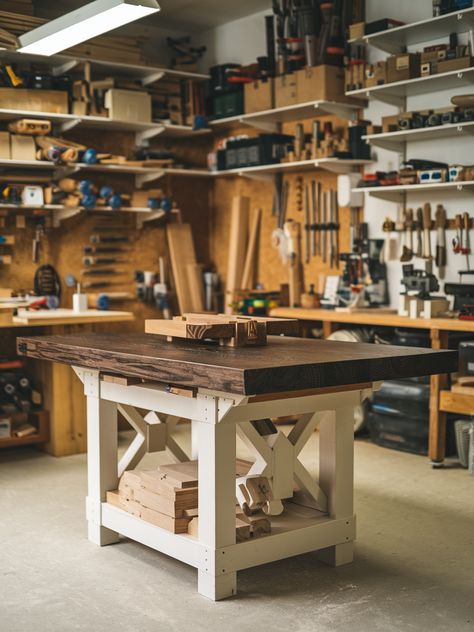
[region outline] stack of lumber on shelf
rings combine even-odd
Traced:
[[[161,466],[156,470],[131,470],[124,473],[120,480],[118,490],[107,492],[107,502],[147,522],[176,534],[188,533],[194,537],[198,537],[198,461],[189,461],[182,463]],[[236,536],[238,541],[270,532],[270,520],[261,512],[247,517],[238,505],[236,511]],[[246,474],[252,464],[247,461],[236,459],[236,478]]]
[[[140,46],[141,42],[140,38],[101,36],[69,49],[67,52],[74,55],[107,61],[111,61],[127,63],[142,63],[146,61],[142,54]],[[5,48],[14,49],[18,46],[17,38],[21,35],[40,26],[48,21],[42,18],[1,10],[0,15],[0,45]],[[5,3],[0,5],[3,9]],[[7,35],[10,34],[10,42]],[[15,4],[11,2],[7,4]]]

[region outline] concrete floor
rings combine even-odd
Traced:
[[[425,630],[459,632],[474,630],[474,477],[458,467],[432,471],[426,458],[390,451],[360,440],[356,444],[356,509],[358,516],[358,537],[355,563],[335,569],[326,567],[310,554],[238,573],[238,597],[216,604],[196,594],[197,575],[194,569],[131,541],[101,549],[89,543],[85,538],[84,499],[86,487],[85,455],[56,459],[32,450],[0,455],[0,632],[124,632],[209,632],[216,631],[260,632],[347,631],[356,632]],[[318,434],[302,456],[310,464]],[[162,456],[148,455],[142,465],[155,466]],[[181,442],[186,445],[187,437],[182,429]]]

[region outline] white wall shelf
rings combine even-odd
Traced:
[[[472,194],[474,187],[474,181],[448,182],[434,184],[395,185],[391,186],[365,187],[360,187],[353,189],[353,192],[362,193],[366,193],[371,196],[379,198],[387,201],[401,203],[406,195],[412,193],[423,193],[427,191],[432,194],[433,192],[464,193]]]
[[[291,171],[301,171],[299,172],[318,170],[330,171],[336,173],[347,173],[351,171],[356,167],[371,164],[371,160],[348,159],[346,160],[334,158],[322,158],[324,159],[299,161],[291,162],[285,162],[274,164],[217,171],[212,173],[217,177],[226,176],[263,177]]]
[[[320,116],[331,115],[346,119],[353,119],[357,117],[357,111],[365,106],[365,102],[358,103],[356,99],[351,102],[343,103],[331,101],[322,101],[320,100],[252,113],[244,114],[210,121],[211,128],[215,131],[233,129],[246,125],[272,132],[277,130],[279,124],[301,120]]]
[[[49,57],[19,53],[15,51],[0,50],[0,58],[3,62],[30,63],[49,67],[56,76],[69,72],[75,68],[79,68],[86,63],[90,63],[93,71],[95,69],[100,70],[113,76],[132,77],[141,81],[143,85],[149,85],[164,78],[174,80],[186,79],[198,81],[204,81],[210,78],[208,74],[180,71],[152,65],[127,64],[77,56],[67,55],[54,55]]]
[[[403,81],[389,83],[371,87],[350,91],[346,93],[347,97],[374,98],[386,103],[402,108],[404,105],[406,97],[433,92],[440,90],[455,90],[467,86],[474,86],[474,68],[466,68],[466,69],[451,71],[450,72],[415,78]]]
[[[384,31],[364,36],[361,41],[371,45],[385,52],[396,54],[405,51],[407,47],[420,43],[431,41],[444,37],[448,37],[450,33],[454,32],[459,33],[465,32],[474,27],[474,8],[469,8],[464,10],[420,21]]]
[[[443,138],[453,138],[453,140],[462,137],[471,137],[474,133],[474,121],[452,124],[442,125],[417,129],[402,130],[394,132],[374,134],[363,136],[364,139],[374,146],[393,151],[402,153],[407,143],[412,142],[435,140]]]

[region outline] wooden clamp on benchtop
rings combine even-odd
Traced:
[[[281,335],[296,336],[299,331],[299,323],[297,319],[286,319],[217,314],[196,314],[190,313],[174,317],[173,320],[155,319],[145,321],[145,333],[165,336],[169,343],[176,339],[183,339],[201,341],[216,340],[222,346],[233,346],[237,347],[250,346],[259,346],[267,344],[267,336],[277,336]]]

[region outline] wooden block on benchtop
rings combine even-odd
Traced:
[[[187,533],[190,519],[185,517],[179,518],[174,518],[148,508],[142,507],[140,515],[141,519],[154,525],[176,534]]]
[[[233,324],[225,323],[198,323],[188,322],[181,320],[147,319],[145,322],[145,333],[172,337],[199,340],[203,340],[209,338],[217,339],[224,338],[231,338],[235,332],[235,328]]]

